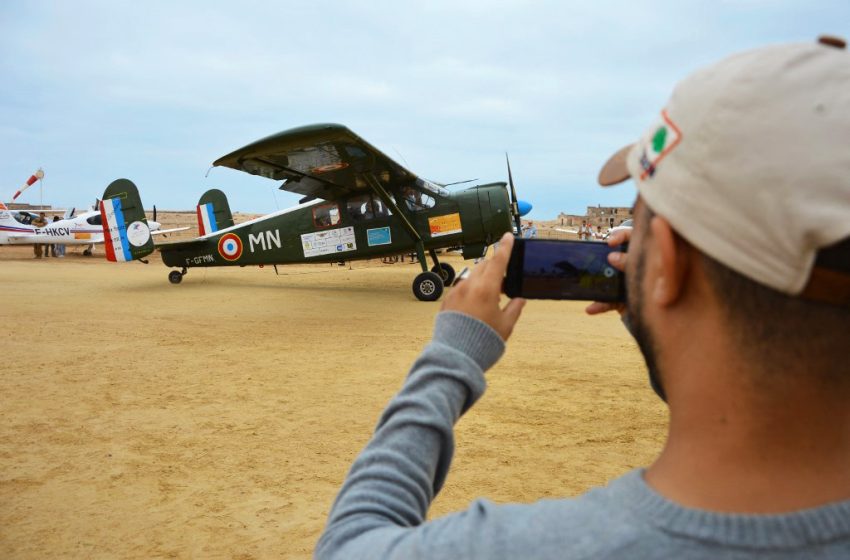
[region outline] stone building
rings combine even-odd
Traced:
[[[631,207],[602,207],[598,205],[595,207],[589,206],[584,216],[560,213],[557,219],[560,226],[567,226],[576,227],[587,221],[595,229],[598,225],[604,230],[619,225],[624,221],[633,217]]]

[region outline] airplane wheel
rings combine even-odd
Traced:
[[[177,284],[181,283],[183,275],[181,272],[177,271],[171,271],[168,276],[169,281],[173,284]]]
[[[450,286],[454,280],[456,276],[455,270],[450,264],[441,262],[439,265],[439,271],[437,266],[432,267],[431,271],[440,274],[443,280],[444,286]]]
[[[90,256],[92,255],[92,251],[88,249],[87,249],[83,251],[83,255],[86,256]]]
[[[444,286],[441,276],[433,272],[422,272],[414,278],[413,287],[414,296],[421,301],[436,301],[442,294]]]

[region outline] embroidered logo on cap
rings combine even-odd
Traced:
[[[666,110],[661,111],[661,119],[649,137],[644,137],[641,141],[641,149],[640,164],[643,170],[640,176],[641,181],[645,179],[653,176],[659,163],[678,145],[682,137],[681,131],[679,129],[668,116]]]

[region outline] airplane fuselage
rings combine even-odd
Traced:
[[[350,196],[333,201],[317,200],[221,230],[202,237],[204,244],[159,246],[164,264],[174,267],[237,266],[268,264],[316,263],[366,259],[415,250],[415,241],[408,232],[405,219],[420,233],[426,250],[450,247],[462,247],[465,259],[481,256],[486,246],[511,229],[510,203],[504,183],[493,183],[453,193],[447,196],[409,202],[397,194],[395,198],[402,215],[389,211],[377,198],[367,193]]]
[[[16,212],[8,210],[0,210],[0,245],[53,244],[78,245],[87,245],[103,242],[103,231],[99,221],[100,214],[96,212],[89,212],[72,219],[64,219],[49,223],[43,227],[37,227],[31,224],[22,223],[13,217]]]

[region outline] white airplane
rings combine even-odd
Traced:
[[[91,255],[95,244],[104,243],[104,235],[101,212],[97,210],[88,211],[73,217],[73,210],[63,219],[48,223],[45,227],[37,227],[31,224],[38,217],[39,211],[9,210],[4,203],[0,203],[0,245],[54,244],[73,245],[89,245],[83,254],[87,256]],[[147,221],[151,234],[158,235],[187,230],[189,226],[163,230],[160,223],[155,221],[156,210],[154,207],[154,220]]]
[[[612,228],[605,234],[604,239],[607,239],[612,234],[618,231],[629,229],[633,229],[633,219],[627,219],[619,225]]]

